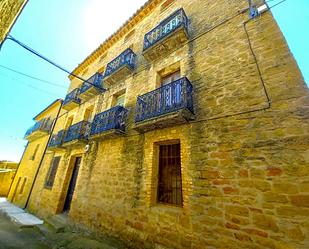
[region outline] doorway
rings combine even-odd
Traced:
[[[78,174],[81,162],[81,157],[76,157],[75,160],[72,174],[69,185],[65,201],[64,203],[63,212],[69,212],[71,205],[72,200],[74,193],[78,176]]]

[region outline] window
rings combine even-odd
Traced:
[[[67,122],[66,120],[65,130],[67,130],[72,124],[73,120],[73,116],[69,116],[71,117],[68,117]]]
[[[27,179],[28,178],[24,178],[24,180],[21,186],[21,188],[19,194],[22,194],[24,190]]]
[[[163,77],[161,77],[161,84],[162,86],[170,83],[174,81],[175,81],[180,78],[180,70],[179,70],[175,72],[174,72]]]
[[[93,110],[94,109],[93,106],[88,107],[85,111],[84,115],[84,119],[82,120],[86,121],[91,122]]]
[[[120,106],[124,106],[125,94],[124,92],[124,94],[117,96],[115,106],[119,105]]]
[[[35,160],[36,155],[40,145],[38,144],[37,144],[34,151],[32,157],[31,155],[30,160]]]
[[[170,204],[180,206],[182,206],[182,189],[181,168],[180,145],[178,142],[178,144],[162,145],[159,146],[159,170],[158,181],[157,198],[157,202],[160,203]]]
[[[58,157],[54,157],[51,163],[51,165],[46,179],[45,186],[46,187],[51,188],[53,186],[55,177],[57,172],[58,167],[60,160],[61,157],[59,155]]]
[[[116,105],[120,106],[124,106],[125,98],[125,89],[121,91],[114,95],[113,96],[111,107],[118,106]]]

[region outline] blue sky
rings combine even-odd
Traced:
[[[146,0],[127,1],[119,0],[108,1],[96,0],[52,0],[30,0],[13,28],[11,32],[13,36],[64,67],[71,71],[105,39],[110,35],[136,11]],[[25,131],[33,124],[32,118],[57,98],[64,98],[69,82],[66,74],[43,61],[8,40],[0,52],[0,72],[1,94],[0,102],[1,110],[0,135],[0,160],[8,160],[19,161],[27,141],[23,139]],[[309,41],[309,32],[305,32],[309,25],[309,0],[288,0],[271,10],[285,36],[292,51],[307,82],[309,83],[309,51],[308,47]],[[27,78],[10,71],[1,66],[5,66],[59,85],[57,86]],[[271,0],[268,4],[273,5],[280,0]]]

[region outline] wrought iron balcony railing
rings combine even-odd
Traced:
[[[56,134],[54,134],[52,135],[48,145],[48,147],[56,147],[61,146],[61,145],[63,141],[64,136],[66,132],[65,130],[61,130]]]
[[[40,131],[48,133],[50,132],[53,122],[54,121],[48,118],[37,122],[30,128],[29,128],[25,134],[25,138],[26,138],[32,134],[37,131]]]
[[[89,134],[90,128],[91,123],[86,121],[82,121],[80,122],[70,126],[67,131],[63,141],[65,143],[69,142],[74,140],[87,139]]]
[[[85,92],[91,88],[94,87],[98,88],[99,90],[103,90],[102,83],[103,79],[103,75],[99,73],[95,73],[94,75],[90,77],[87,81],[83,82],[83,83],[80,89],[80,94],[84,93]],[[91,84],[87,83],[90,82]]]
[[[68,104],[73,101],[79,104],[80,103],[79,94],[80,90],[81,89],[77,88],[75,89],[68,94],[66,96],[63,102],[63,106],[67,105]]]
[[[138,97],[137,100],[136,111],[135,122],[139,122],[177,111],[181,109],[185,109],[189,110],[192,114],[194,113],[193,109],[192,86],[189,80],[185,76],[173,82],[163,86],[150,92]]]
[[[125,119],[127,115],[128,111],[128,110],[121,106],[116,106],[114,107],[101,113],[95,115],[94,119],[91,126],[90,136],[93,136],[109,130],[115,129],[124,132],[125,130]]]
[[[136,56],[134,52],[129,48],[124,51],[118,56],[110,62],[107,65],[104,75],[105,78],[117,71],[124,66],[126,66],[130,68],[132,70],[134,70],[135,66],[135,60]]]
[[[188,29],[188,19],[183,9],[181,8],[162,21],[154,28],[146,34],[145,33],[144,40],[144,44],[143,49],[144,51],[158,42],[171,34],[180,27],[184,27],[187,31]]]

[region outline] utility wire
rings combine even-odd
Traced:
[[[36,51],[30,47],[16,39],[10,35],[9,35],[5,38],[14,42],[28,51],[42,59],[51,64],[59,69],[76,78],[93,86],[98,87],[98,86],[89,81],[84,79],[77,75],[72,73],[63,67],[49,59]],[[105,89],[101,87],[101,90],[105,90]]]
[[[32,88],[36,90],[52,96],[54,97],[57,96],[57,97],[59,96],[55,93],[51,92],[38,88],[37,87],[23,81],[21,81],[13,77],[0,73],[0,75],[1,75],[8,78],[12,80],[12,82],[20,83],[27,87],[28,87]]]
[[[269,7],[269,9],[273,8],[281,4],[286,1],[288,0],[283,0]]]
[[[8,67],[1,65],[0,66],[1,67],[5,69],[24,76],[35,80],[40,81],[47,84],[63,88],[67,89],[63,85],[55,83],[42,79],[38,78],[34,76],[29,75],[24,73]]]

